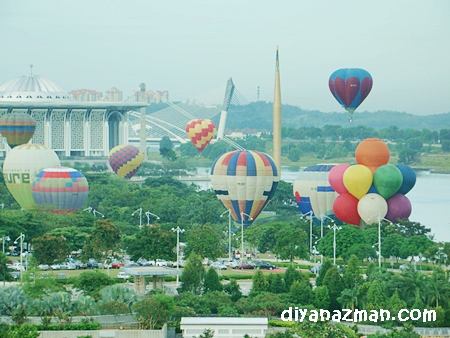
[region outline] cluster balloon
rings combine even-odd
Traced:
[[[123,178],[129,179],[134,176],[139,169],[143,162],[144,157],[137,147],[130,145],[120,145],[115,147],[110,151],[109,156],[109,162],[111,167],[115,173],[119,176]]]
[[[214,124],[211,120],[207,119],[195,119],[188,122],[186,126],[186,131],[187,135],[193,144],[199,152],[202,152],[205,148],[210,142],[213,138],[216,132],[216,128]]]
[[[279,177],[277,168],[272,158],[268,155],[260,152],[248,150],[239,150],[226,153],[218,157],[214,162],[211,169],[211,184],[217,196],[226,208],[230,210],[232,216],[236,222],[243,223],[246,227],[253,222],[268,203],[274,194],[278,185]]]
[[[308,214],[319,219],[323,215],[330,217],[334,216],[332,206],[337,194],[328,181],[330,171],[337,165],[333,164],[316,164],[308,167],[302,170],[294,181],[293,184],[293,192],[298,206],[303,215]]]
[[[33,198],[36,204],[41,207],[50,209],[54,213],[68,213],[82,208],[88,197],[89,187],[87,180],[83,174],[72,168],[59,167],[57,168],[47,168],[37,174],[31,186],[31,190]]]
[[[356,149],[355,154],[357,165],[340,164],[331,170],[329,176],[329,183],[339,194],[333,204],[333,211],[337,218],[346,223],[357,225],[362,225],[361,220],[367,224],[376,223],[381,217],[394,222],[400,218],[408,218],[412,210],[411,203],[405,195],[412,189],[416,181],[416,176],[414,172],[409,166],[400,164],[396,166],[388,163],[390,155],[388,147],[382,140],[375,138],[369,138],[362,141]]]
[[[373,82],[371,75],[366,70],[357,68],[342,68],[344,69],[339,69],[332,73],[329,79],[329,87],[332,94],[339,103],[352,115],[357,108],[364,100],[367,97],[371,90]]]
[[[7,139],[8,145],[12,148],[22,144],[28,143],[32,137],[35,131],[36,127],[36,122],[33,117],[28,114],[22,113],[12,113],[10,114],[4,114],[0,119],[0,131],[1,135]]]
[[[35,179],[37,174],[45,168],[52,167],[60,167],[60,161],[56,153],[51,149],[43,145],[37,144],[22,144],[12,149],[7,155],[4,161],[3,168],[3,173],[5,184],[12,195],[22,208],[33,208],[36,204],[32,195],[31,187],[32,183]]]

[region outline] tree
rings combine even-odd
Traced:
[[[322,309],[328,309],[330,306],[330,298],[329,291],[327,286],[318,286],[314,291],[313,306],[314,304],[315,308]]]
[[[214,260],[221,255],[223,251],[221,246],[217,244],[221,242],[220,234],[213,230],[211,226],[205,225],[203,226],[199,226],[187,231],[186,233],[187,243],[185,250],[186,255],[190,255],[191,252],[195,252],[199,256],[204,258],[207,257]]]
[[[405,239],[404,237],[397,233],[394,233],[387,235],[384,239],[382,243],[382,255],[385,257],[395,257],[398,263],[398,259],[400,255],[400,248],[402,244]]]
[[[376,310],[377,311],[380,309],[385,309],[386,302],[385,293],[383,289],[381,284],[377,281],[379,280],[375,280],[371,282],[369,282],[369,287],[367,293],[367,301],[366,308],[368,312],[372,310]]]
[[[286,270],[284,274],[284,280],[286,285],[286,289],[289,290],[292,284],[296,281],[303,281],[304,279],[304,277],[301,271],[297,270],[291,265],[289,265]]]
[[[267,292],[269,287],[268,282],[262,271],[258,269],[253,276],[252,281],[252,287],[250,291],[250,295],[253,295],[260,292]]]
[[[142,257],[149,260],[164,259],[173,261],[176,260],[176,234],[172,231],[166,231],[162,230],[159,224],[156,224],[151,227],[144,227],[134,236],[127,242],[127,253],[131,255],[131,258],[135,261]]]
[[[353,310],[352,311],[352,316],[355,309],[355,307],[359,307],[360,300],[358,290],[358,285],[357,287],[356,285],[351,288],[344,289],[341,293],[341,295],[337,298],[338,302],[342,305],[342,308],[349,309]]]
[[[338,298],[341,294],[344,289],[343,279],[340,275],[336,266],[332,266],[327,272],[323,280],[323,285],[327,287],[329,292],[330,298],[330,305],[329,310],[336,310],[340,308],[339,305]]]
[[[314,301],[314,292],[313,292],[311,283],[308,281],[305,280],[301,281],[296,281],[291,285],[289,293],[289,297],[292,302],[297,305],[305,305],[312,304]]]
[[[90,234],[87,238],[87,243],[84,245],[82,254],[85,260],[92,258],[96,259],[98,261],[102,262],[108,257],[113,256],[116,251],[118,250],[121,239],[121,232],[111,221],[107,219],[108,220],[99,220],[95,222]]]
[[[354,243],[361,243],[367,244],[362,231],[360,228],[353,225],[343,225],[339,231],[336,231],[336,257],[349,257],[347,251],[351,248]],[[328,231],[318,244],[318,251],[328,257],[334,257],[334,231]]]
[[[110,277],[103,273],[96,270],[92,271],[87,271],[80,274],[73,284],[73,287],[79,290],[83,290],[84,295],[88,295],[93,297],[97,297],[101,289],[109,285],[114,284],[114,281]]]
[[[223,288],[226,293],[230,295],[230,298],[232,302],[236,302],[237,301],[242,297],[242,293],[239,285],[236,281],[236,279],[232,278],[229,283],[224,285]]]
[[[276,243],[274,249],[280,259],[289,259],[292,264],[295,257],[305,259],[309,257],[309,251],[306,243],[308,241],[306,233],[301,229],[285,226],[276,233],[275,236]]]
[[[425,252],[433,243],[429,238],[424,235],[415,235],[417,236],[410,237],[403,241],[399,250],[399,254],[401,258],[406,258],[419,255]]]
[[[47,264],[51,265],[57,262],[63,261],[67,258],[70,253],[70,247],[65,237],[61,236],[48,236],[44,235],[33,239],[34,257],[39,263]]]
[[[108,286],[100,290],[99,294],[100,298],[98,302],[98,306],[101,312],[106,315],[113,315],[118,325],[117,316],[121,314],[131,313],[131,307],[137,299],[135,291],[122,284],[116,284],[114,285]]]
[[[362,276],[360,272],[360,267],[361,263],[355,255],[352,255],[349,260],[347,266],[344,271],[344,287],[350,289],[361,284],[362,284],[363,280]]]
[[[204,281],[204,291],[202,292],[206,293],[214,291],[222,291],[223,287],[219,279],[218,273],[217,272],[215,268],[210,267],[206,273]]]
[[[24,291],[20,287],[16,286],[9,287],[0,289],[0,312],[2,315],[10,317],[13,322],[18,325],[22,325],[26,322],[26,318],[31,314],[33,307],[34,303],[33,299],[26,295]]]
[[[182,283],[180,288],[180,292],[191,292],[195,294],[201,294],[203,286],[203,281],[205,273],[204,268],[202,264],[202,260],[200,256],[193,252],[189,255],[186,266],[183,270],[182,274],[180,279]]]
[[[140,324],[142,329],[160,329],[165,323],[169,321],[175,311],[175,302],[173,297],[162,293],[158,293],[149,297],[145,297],[144,299],[133,304],[132,308],[136,313],[137,318]]]
[[[272,281],[269,285],[269,287],[268,291],[275,294],[285,293],[286,291],[286,287],[285,283],[281,274],[271,274],[272,277],[273,275],[273,279]]]
[[[324,278],[329,269],[333,266],[332,262],[328,259],[324,259],[324,260],[321,265],[320,268],[318,275],[316,278],[316,286],[321,286]]]

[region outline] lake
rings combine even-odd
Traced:
[[[450,242],[450,174],[432,174],[428,172],[416,172],[417,178],[416,183],[412,190],[406,195],[410,201],[412,206],[412,212],[409,219],[414,222],[418,222],[431,229],[431,233],[434,237],[436,241],[441,241]],[[292,184],[301,168],[282,167],[281,174],[281,179]],[[203,189],[207,189],[211,188],[211,184],[209,180],[197,180],[193,177],[193,181]],[[202,167],[197,170],[199,176],[208,176],[211,168]]]

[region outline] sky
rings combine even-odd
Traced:
[[[419,115],[450,113],[450,0],[382,0],[372,1],[350,0],[253,0],[166,0],[162,1],[138,0],[44,0],[6,1],[0,2],[0,84],[30,73],[31,63],[35,74],[54,81],[67,91],[84,88],[104,92],[115,86],[129,96],[142,82],[151,90],[168,90],[171,101],[184,101],[198,96],[207,98],[213,103],[222,104],[227,79],[232,78],[237,90],[250,102],[260,100],[273,102],[276,48],[279,48],[282,103],[298,106],[303,109],[327,112],[345,112],[329,91],[328,78],[338,68],[364,68],[373,78],[372,91],[356,111],[390,110]]]

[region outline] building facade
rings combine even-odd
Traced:
[[[36,121],[36,130],[31,142],[45,145],[55,151],[61,159],[68,159],[80,157],[91,158],[104,158],[108,156],[110,149],[120,144],[128,144],[128,114],[133,111],[139,112],[140,108],[147,106],[146,102],[114,102],[110,101],[78,102],[54,82],[37,75],[30,74],[11,80],[0,86],[0,114],[25,113],[31,115]],[[10,149],[3,137],[0,141],[0,158],[4,158]]]

